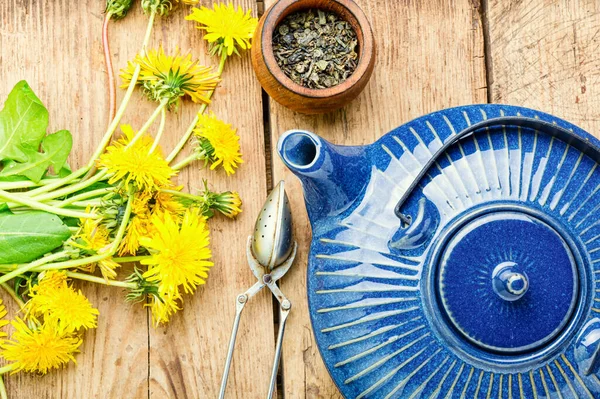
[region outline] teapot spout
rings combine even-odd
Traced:
[[[277,150],[283,162],[300,180],[303,186],[305,201],[310,220],[313,222],[320,218],[341,213],[358,197],[369,179],[371,166],[368,158],[365,154],[365,147],[336,146],[328,142],[312,132],[300,130],[291,130],[284,133],[278,141]]]

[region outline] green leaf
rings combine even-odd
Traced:
[[[42,139],[45,135],[48,124],[48,112],[44,106],[25,81],[19,81],[15,86],[9,95],[0,114],[0,161],[9,160],[21,162],[27,162],[31,153],[36,152]]]
[[[0,203],[0,215],[3,214],[12,214],[12,212],[6,203]]]
[[[58,178],[62,178],[66,177],[72,173],[72,171],[68,163],[65,163],[65,164],[60,170],[56,172]]]
[[[72,147],[72,137],[69,131],[65,130],[61,130],[44,138],[41,144],[43,152],[30,152],[28,161],[23,163],[12,161],[7,162],[0,173],[0,177],[22,175],[35,182],[39,182],[47,170],[51,165],[55,171],[60,171],[64,165]]]
[[[34,211],[24,213],[14,214],[0,213],[0,264],[26,263],[32,261],[53,250],[61,246],[65,240],[72,236],[69,228],[63,223],[59,217],[53,214],[45,212]]]

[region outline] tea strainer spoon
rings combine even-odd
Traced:
[[[292,238],[292,222],[288,199],[284,187],[284,181],[280,181],[267,198],[256,221],[254,233],[248,237],[247,246],[247,257],[249,266],[258,281],[245,292],[236,297],[236,312],[220,389],[219,398],[224,398],[230,368],[242,311],[249,299],[255,295],[266,286],[273,294],[280,305],[280,320],[268,395],[269,399],[273,398],[278,367],[280,359],[285,324],[291,308],[291,303],[280,290],[276,283],[289,269],[295,259],[297,244]]]

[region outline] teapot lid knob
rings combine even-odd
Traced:
[[[525,295],[529,288],[529,280],[525,271],[520,270],[519,266],[514,262],[501,262],[494,270],[492,274],[492,283],[495,293],[504,300],[513,302],[520,299]]]

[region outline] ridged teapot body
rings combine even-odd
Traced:
[[[526,108],[496,105],[475,105],[444,110],[414,120],[382,136],[376,143],[362,147],[338,147],[307,131],[293,131],[283,134],[277,148],[284,163],[302,180],[306,204],[313,231],[308,268],[308,300],[315,337],[333,379],[346,397],[475,397],[479,395],[495,397],[600,397],[600,297],[595,278],[600,272],[600,178],[598,140],[577,127],[556,117]],[[490,126],[453,142],[453,138],[473,125],[504,116],[528,119],[522,126]],[[534,121],[544,122],[538,130]]]

